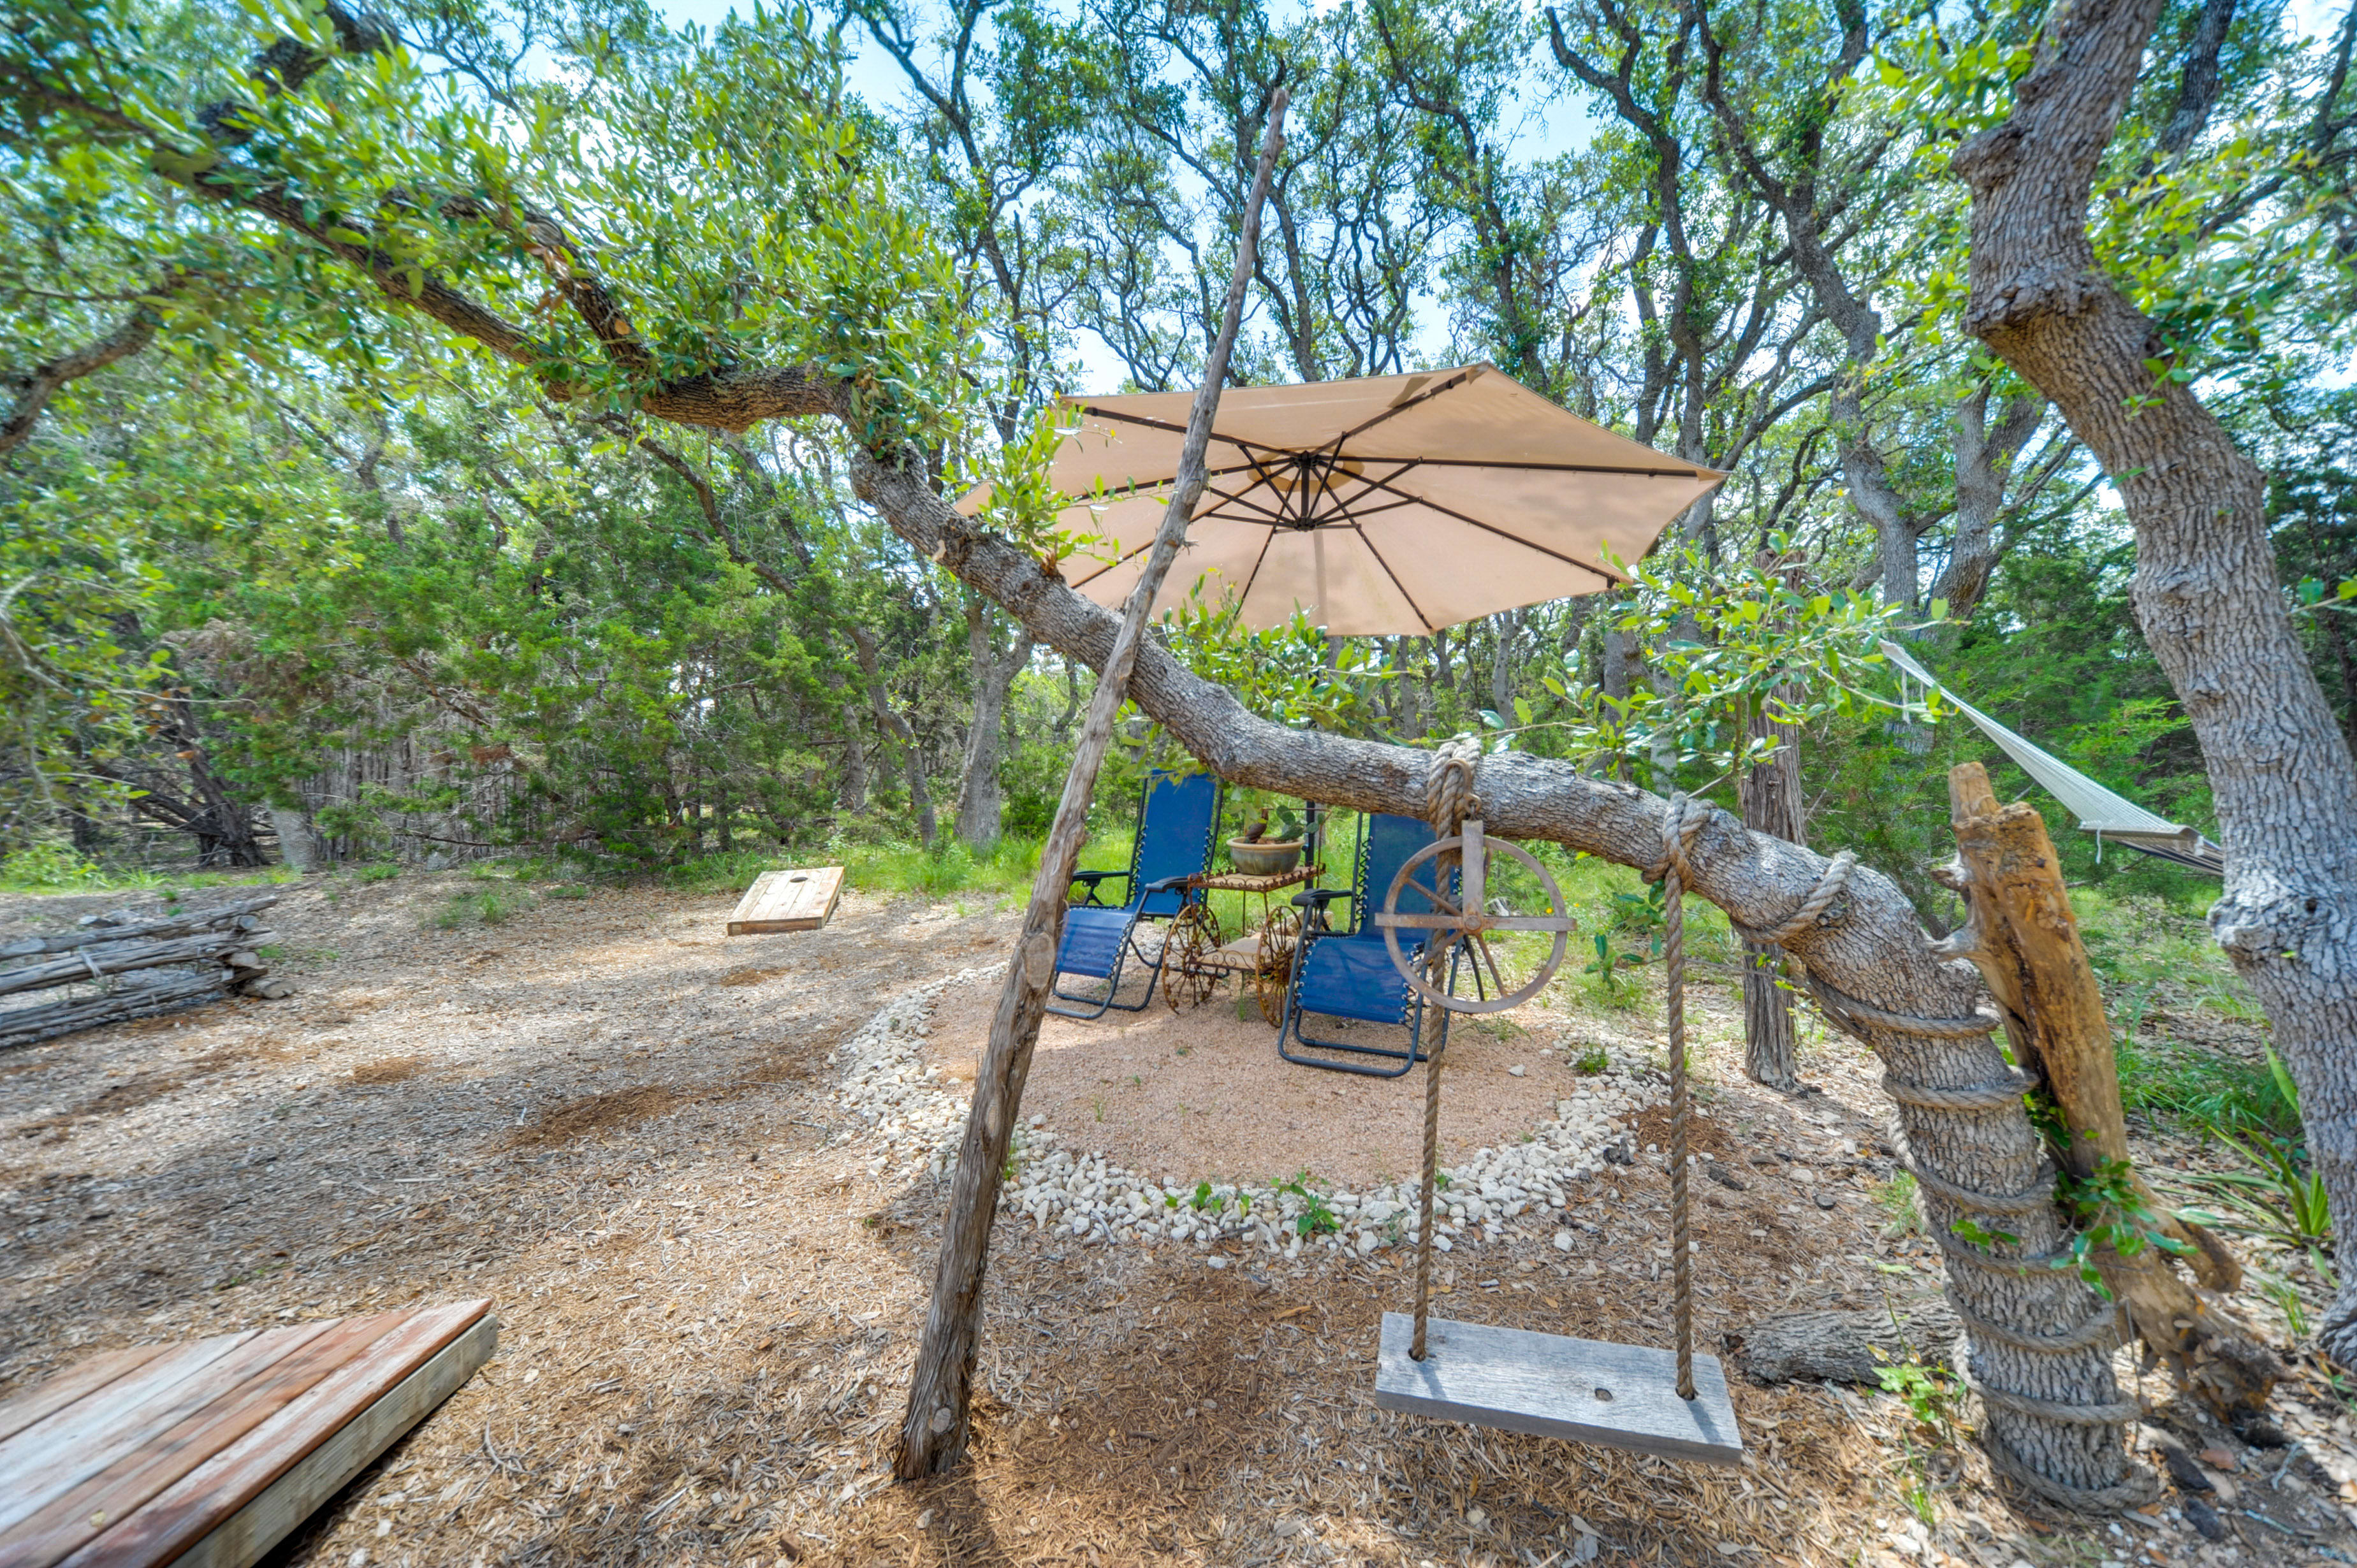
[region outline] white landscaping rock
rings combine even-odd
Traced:
[[[1232,1240],[1294,1260],[1309,1249],[1361,1257],[1415,1243],[1418,1194],[1415,1181],[1394,1182],[1366,1193],[1315,1192],[1207,1183],[1166,1186],[1112,1163],[1105,1155],[1069,1150],[1039,1114],[1017,1128],[1014,1177],[1001,1194],[1004,1206],[1040,1230],[1071,1239],[1146,1245],[1166,1238],[1208,1249],[1215,1240]],[[1555,1115],[1522,1142],[1481,1149],[1440,1175],[1446,1192],[1435,1245],[1450,1251],[1454,1238],[1500,1240],[1503,1222],[1533,1210],[1566,1208],[1571,1185],[1600,1171],[1602,1151],[1620,1137],[1621,1121],[1659,1098],[1651,1083],[1617,1065],[1555,1101]],[[845,1068],[835,1100],[869,1124],[871,1175],[897,1169],[943,1174],[953,1165],[969,1099],[966,1090],[921,1059],[933,1008],[944,989],[1003,973],[1000,964],[912,989],[888,1003],[834,1053]],[[1554,1245],[1569,1251],[1572,1239],[1562,1230]]]

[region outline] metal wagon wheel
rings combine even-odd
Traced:
[[[1164,1000],[1174,1014],[1183,1007],[1200,1006],[1217,990],[1224,976],[1211,957],[1223,940],[1218,918],[1206,901],[1189,904],[1173,920],[1167,941],[1163,987]]]
[[[1256,1000],[1265,1021],[1274,1027],[1282,1026],[1286,997],[1299,944],[1302,921],[1300,910],[1286,906],[1271,912],[1262,927],[1256,949],[1254,979]]]
[[[1390,957],[1411,988],[1426,1001],[1453,1012],[1477,1014],[1508,1011],[1537,995],[1557,972],[1575,923],[1553,877],[1539,861],[1513,843],[1484,838],[1481,822],[1468,819],[1458,838],[1439,840],[1419,850],[1402,865],[1373,922],[1383,930]],[[1528,875],[1509,877],[1523,892],[1533,879],[1547,910],[1540,915],[1499,914],[1490,911],[1497,881],[1492,856],[1505,855]],[[1552,950],[1534,964],[1511,933],[1552,933]],[[1459,856],[1461,900],[1448,895],[1444,856],[1453,851]],[[1401,894],[1412,890],[1428,905],[1431,913],[1401,913]],[[1402,948],[1401,932],[1424,938],[1426,954],[1420,961]],[[1467,998],[1451,994],[1450,976],[1469,974],[1476,994]],[[1415,875],[1428,863],[1433,868],[1428,883]]]

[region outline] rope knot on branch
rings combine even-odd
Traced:
[[[1650,868],[1647,879],[1660,883],[1674,870],[1679,890],[1691,888],[1695,877],[1688,856],[1693,842],[1713,813],[1713,809],[1706,800],[1680,794],[1674,795],[1667,805],[1663,825],[1662,858]]]
[[[1439,746],[1425,783],[1426,815],[1437,837],[1451,837],[1460,832],[1463,821],[1480,812],[1481,803],[1474,789],[1480,750],[1479,738],[1470,734],[1459,734]]]
[[[1730,918],[1730,923],[1746,941],[1781,947],[1792,938],[1817,926],[1827,911],[1846,891],[1857,859],[1853,852],[1843,849],[1829,861],[1815,885],[1792,913],[1771,928],[1754,929]]]

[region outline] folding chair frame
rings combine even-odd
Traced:
[[[1279,1055],[1286,1061],[1329,1070],[1387,1079],[1404,1076],[1418,1062],[1430,1060],[1422,1047],[1422,1029],[1426,1004],[1414,993],[1404,1026],[1410,1033],[1406,1049],[1310,1036],[1304,1028],[1301,990],[1313,944],[1322,940],[1351,940],[1365,929],[1374,906],[1390,889],[1372,890],[1367,886],[1372,835],[1369,820],[1362,816],[1354,869],[1354,886],[1349,890],[1318,890],[1296,897],[1294,902],[1304,908],[1303,930],[1291,970],[1278,1041]],[[1287,1045],[1288,1038],[1306,1047],[1381,1058],[1399,1064],[1389,1068],[1296,1054]],[[1353,917],[1350,931],[1337,931],[1320,925],[1326,906],[1339,897],[1353,903]],[[1439,1045],[1445,1046],[1448,1026],[1448,1011],[1441,1008]],[[1453,990],[1457,962],[1452,957],[1450,984]],[[1411,956],[1421,958],[1422,945],[1417,944]]]
[[[1205,897],[1200,891],[1183,887],[1187,875],[1165,877],[1141,886],[1136,880],[1145,843],[1145,825],[1157,781],[1175,775],[1158,769],[1149,775],[1141,799],[1130,866],[1126,872],[1076,872],[1074,882],[1084,886],[1084,898],[1068,906],[1068,917],[1075,909],[1123,908],[1105,904],[1098,897],[1101,882],[1116,877],[1125,878],[1131,891],[1130,918],[1122,933],[1102,998],[1071,993],[1062,988],[1060,969],[1045,1011],[1054,1015],[1086,1020],[1102,1017],[1108,1010],[1142,1011],[1151,1004],[1167,960],[1167,942],[1150,957],[1136,941],[1138,925],[1149,920],[1169,920]],[[1125,972],[1133,954],[1150,974],[1144,995],[1134,1004],[1116,1000]],[[1212,804],[1201,859],[1201,869],[1208,869],[1224,804],[1224,784],[1214,779]],[[1181,894],[1177,909],[1148,912],[1144,906],[1153,895],[1175,890]],[[1079,1004],[1072,1007],[1057,1006],[1059,1001]]]

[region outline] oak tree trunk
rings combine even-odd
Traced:
[[[1010,648],[1000,650],[993,638],[987,602],[969,590],[966,601],[969,664],[974,686],[974,705],[963,757],[956,827],[958,838],[976,853],[987,851],[999,838],[1003,801],[999,768],[1002,755],[1006,703],[1013,683],[1028,662],[1033,645],[1029,633],[1017,630]]]
[[[1964,144],[1953,163],[1972,195],[1969,329],[2055,403],[2116,485],[2138,539],[2132,596],[2145,637],[2176,692],[2201,747],[2226,851],[2225,891],[2210,914],[2212,932],[2259,999],[2302,1099],[2309,1150],[2330,1194],[2342,1285],[2318,1338],[2335,1358],[2357,1365],[2357,768],[2291,627],[2279,589],[2259,469],[2171,370],[2172,349],[2099,266],[2085,224],[2093,175],[2140,70],[2161,0],[2092,0],[2057,12],[2007,123]]]
[[[1750,1079],[1786,1092],[1798,1088],[1795,1021],[1782,950],[1772,943],[1744,940],[1742,979],[1745,1023],[1745,1070]],[[1804,842],[1797,730],[1776,721],[1765,702],[1755,701],[1746,714],[1749,737],[1773,741],[1778,746],[1770,761],[1748,770],[1738,784],[1744,826],[1798,844]]]

